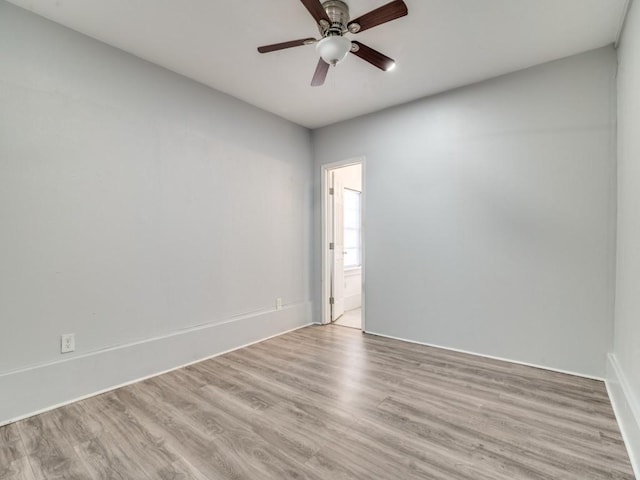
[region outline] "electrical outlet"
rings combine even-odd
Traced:
[[[65,334],[61,335],[61,353],[67,353],[75,351],[75,334],[71,333],[73,334]]]
[[[276,300],[276,310],[281,310],[283,309],[283,305],[282,298],[278,297]]]

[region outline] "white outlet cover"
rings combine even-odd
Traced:
[[[65,334],[61,335],[61,353],[67,353],[75,351],[75,334],[71,333],[73,334]]]

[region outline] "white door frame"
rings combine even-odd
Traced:
[[[330,172],[335,169],[356,164],[362,164],[361,223],[362,247],[361,254],[361,288],[362,310],[362,331],[366,331],[365,324],[366,319],[365,310],[365,251],[366,227],[365,218],[366,201],[365,168],[366,164],[365,157],[361,156],[321,165],[321,238],[322,254],[321,303],[322,307],[321,312],[321,323],[326,324],[330,323],[330,310],[329,299],[330,295],[331,257],[329,253],[330,231],[328,227],[328,211],[330,204],[330,199],[328,194],[329,178]]]

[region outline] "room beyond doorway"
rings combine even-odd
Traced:
[[[364,267],[364,196],[363,179],[364,159],[351,159],[353,160],[323,166],[323,220],[322,224],[323,264],[322,292],[323,298],[323,324],[334,323],[338,325],[364,330],[364,293],[363,289]]]
[[[336,325],[353,328],[362,329],[362,307],[358,307],[351,310],[345,311],[344,314],[334,321],[335,326]]]

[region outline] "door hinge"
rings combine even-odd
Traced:
[[[329,195],[334,195],[334,188],[332,187],[330,188],[329,189]]]
[[[335,246],[333,242],[330,242],[329,245],[329,249],[332,250],[333,250]]]
[[[335,301],[334,297],[330,297],[329,302],[330,305],[334,305]]]

